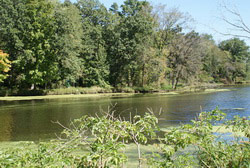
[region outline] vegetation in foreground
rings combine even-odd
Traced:
[[[177,168],[182,167],[232,168],[237,167],[248,168],[250,165],[250,131],[250,122],[249,118],[235,116],[233,120],[225,120],[225,114],[217,109],[210,112],[202,112],[197,119],[192,121],[192,124],[183,125],[177,128],[168,129],[163,135],[157,125],[158,120],[150,111],[143,116],[137,116],[131,117],[129,121],[123,119],[115,115],[113,110],[100,117],[99,116],[91,117],[85,116],[72,122],[69,128],[61,126],[65,128],[59,139],[50,142],[29,146],[28,143],[26,147],[18,148],[20,147],[5,149],[0,151],[0,167],[73,167],[96,168],[125,167],[129,166],[140,167],[164,168],[169,167]],[[213,125],[217,125],[216,129],[223,127],[229,129],[233,132],[240,133],[244,136],[238,136],[238,134],[233,134],[230,141],[226,141],[219,134],[215,134]],[[128,150],[131,150],[131,145],[136,149],[137,159],[137,163],[133,163],[128,162]],[[148,152],[144,153],[146,147]]]
[[[115,3],[108,9],[97,0],[77,0],[74,4],[67,0],[65,2],[52,0],[0,0],[0,36],[0,58],[0,87],[4,95],[16,94],[21,95],[36,95],[46,89],[57,89],[70,87],[90,87],[97,86],[105,89],[111,87],[117,90],[131,91],[131,88],[140,91],[155,89],[175,89],[180,85],[190,85],[204,83],[239,83],[250,79],[250,57],[249,46],[242,40],[238,38],[229,39],[217,44],[211,35],[197,33],[192,28],[188,29],[192,23],[192,18],[177,9],[168,9],[163,5],[153,6],[148,1],[132,0],[125,0],[120,7]],[[4,92],[11,89],[10,93]]]

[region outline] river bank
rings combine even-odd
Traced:
[[[224,88],[224,87],[231,86],[237,86],[239,85],[234,85],[212,84],[207,84],[205,85],[180,87],[175,90],[169,89],[165,90],[161,89],[147,88],[134,88],[136,89],[128,88],[116,89],[116,90],[109,88],[92,87],[90,88],[67,88],[59,89],[45,90],[29,91],[28,90],[26,94],[10,94],[10,96],[8,96],[0,97],[0,101],[8,101],[29,100],[34,100],[51,99],[68,98],[72,98],[105,97],[124,97],[131,96],[139,94],[157,94],[172,95],[190,93],[198,92],[199,93],[206,93],[226,91],[230,91],[231,89]]]

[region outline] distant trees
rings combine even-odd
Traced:
[[[0,0],[0,48],[9,54],[9,59],[12,63],[11,71],[7,72],[8,76],[1,85],[11,88],[32,89],[41,89],[74,86],[80,86],[84,87],[97,86],[105,87],[109,86],[118,87],[142,87],[146,86],[159,87],[170,84],[174,90],[179,83],[190,85],[199,82],[235,82],[246,79],[249,68],[249,50],[245,42],[239,39],[230,39],[217,45],[209,35],[201,35],[192,30],[189,25],[192,18],[176,9],[167,9],[163,6],[152,7],[148,1],[127,0],[119,7],[116,3],[111,6],[109,10],[97,0],[79,0],[73,4],[69,1],[61,2],[49,0]]]
[[[202,70],[203,72],[200,76],[201,83],[202,82],[209,82],[213,81],[218,82],[225,82],[230,81],[230,77],[229,79],[230,73],[230,69],[231,65],[229,61],[230,55],[229,53],[221,50],[215,43],[211,36],[207,35],[202,35],[202,47],[204,51],[204,55],[202,59]]]
[[[230,53],[230,62],[232,67],[231,68],[231,80],[236,83],[236,79],[239,78],[244,78],[246,77],[247,69],[247,63],[250,58],[250,53],[249,48],[244,41],[239,39],[240,38],[231,38],[233,39],[226,40],[222,42],[219,44],[219,48]]]
[[[250,53],[249,48],[244,41],[237,38],[233,38],[228,40],[222,41],[217,47],[216,45],[212,39],[209,39],[205,38],[205,44],[203,48],[205,49],[205,55],[202,62],[203,62],[203,71],[207,73],[214,81],[219,82],[234,83],[240,81],[241,81],[246,78],[248,71],[247,67],[249,59]]]
[[[222,6],[223,12],[227,13],[230,17],[225,17],[227,16],[222,15],[222,20],[232,29],[229,29],[233,32],[221,33],[221,34],[238,38],[244,38],[249,40],[250,38],[250,25],[248,25],[246,21],[241,14],[241,12],[235,7],[233,8],[228,5],[224,3]],[[250,59],[248,59],[246,64],[247,64],[246,76],[247,80],[250,80]],[[238,67],[240,66],[239,64]],[[241,66],[242,68],[242,65]]]

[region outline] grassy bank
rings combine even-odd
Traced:
[[[74,98],[95,97],[115,97],[120,96],[118,97],[124,96],[124,97],[133,95],[138,94],[150,93],[164,95],[173,95],[198,92],[196,93],[209,93],[216,92],[229,91],[232,89],[224,89],[220,88],[224,85],[205,85],[203,86],[190,86],[178,88],[177,90],[169,90],[171,89],[166,90],[149,88],[129,88],[115,89],[95,87],[87,88],[69,88],[57,89],[38,91],[29,91],[28,90],[26,94],[20,94],[23,96],[19,96],[19,94],[10,94],[10,96],[0,97],[0,101],[7,101],[28,100],[35,100],[48,99],[69,98]],[[36,93],[41,93],[37,95],[36,94]]]
[[[27,100],[34,100],[51,99],[69,98],[80,98],[97,97],[113,97],[130,96],[135,94],[133,93],[98,93],[96,94],[89,94],[69,95],[53,95],[35,96],[16,96],[0,97],[0,101],[10,101]]]

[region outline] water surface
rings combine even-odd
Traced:
[[[150,94],[140,95],[136,95],[128,97],[107,97],[85,98],[71,98],[38,100],[18,101],[0,101],[0,141],[44,140],[54,138],[56,133],[58,134],[63,129],[58,125],[53,123],[52,121],[58,121],[64,125],[68,125],[70,121],[83,115],[95,115],[95,113],[100,113],[100,111],[107,111],[109,107],[116,105],[114,109],[117,115],[120,115],[127,118],[132,114],[132,115],[145,113],[149,108],[156,113],[160,121],[160,126],[163,127],[170,125],[176,125],[187,122],[195,118],[200,111],[209,111],[216,108],[217,106],[223,111],[227,113],[228,118],[232,118],[234,115],[249,116],[250,112],[250,86],[242,86],[240,87],[230,88],[232,91],[210,93],[199,93],[176,95],[154,95]],[[161,111],[161,115],[157,114]]]

